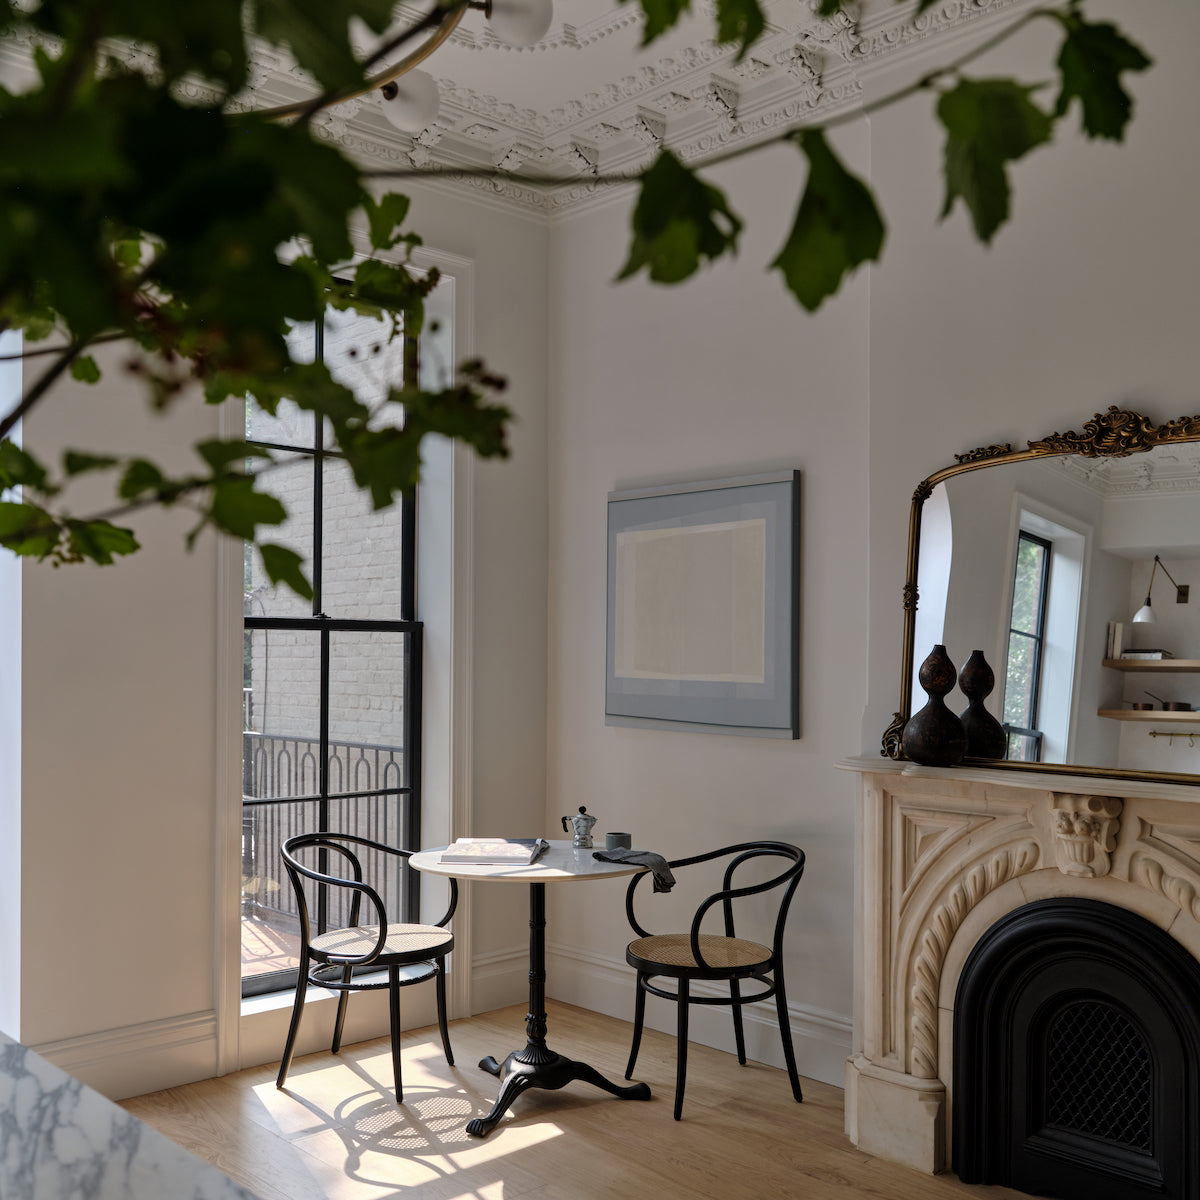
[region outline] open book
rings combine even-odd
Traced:
[[[549,842],[544,839],[507,839],[459,838],[440,854],[440,863],[460,864],[529,865],[549,848]]]

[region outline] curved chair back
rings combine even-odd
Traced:
[[[714,906],[721,905],[725,936],[735,937],[734,901],[784,887],[776,915],[771,947],[776,961],[781,958],[784,927],[791,903],[805,867],[805,853],[800,847],[782,841],[764,840],[736,844],[669,862],[672,871],[727,857],[731,858],[723,871],[721,890],[706,897],[696,909],[689,930],[692,951],[698,963],[706,964],[699,945],[703,920]],[[785,859],[789,866],[768,879],[744,886],[735,886],[735,875],[745,863],[766,857]],[[633,876],[627,888],[626,911],[631,927],[642,937],[652,936],[639,922],[635,910],[635,896],[644,874]]]

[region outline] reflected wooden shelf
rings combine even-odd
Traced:
[[[1100,709],[1097,716],[1122,721],[1169,723],[1200,723],[1200,711],[1127,710],[1119,709]]]
[[[1102,659],[1102,666],[1123,671],[1177,673],[1200,673],[1200,659],[1107,659]]]

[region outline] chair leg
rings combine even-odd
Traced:
[[[732,1009],[737,1057],[740,1065],[746,1065],[744,1033],[741,1007],[740,986],[738,979],[730,979]]]
[[[445,959],[438,959],[438,968],[436,982],[436,993],[439,1029],[446,1059],[449,1065],[454,1066],[454,1058],[449,1038],[447,1014]]]
[[[644,976],[639,972],[636,982],[636,993],[633,1036],[630,1055],[624,1078],[631,1079],[638,1055],[643,1029],[645,1006]]]
[[[277,1077],[277,1088],[282,1088],[290,1068],[301,1018],[306,996],[308,960],[306,956],[302,955],[299,967],[299,972],[292,1014],[279,1071]]]
[[[348,1006],[349,990],[342,990],[339,995],[331,1051],[335,1054],[340,1052],[345,1019]],[[342,981],[344,985],[350,982],[352,967],[348,965],[343,969]]]
[[[777,968],[775,974],[775,994],[778,1018],[783,1049],[794,1099],[798,1102],[804,1101],[798,1075],[787,1009],[786,999],[782,974]]]
[[[678,983],[677,1062],[677,1073],[674,1108],[674,1120],[679,1121],[681,1116],[686,1077],[686,1067],[688,1028],[688,1018],[690,987],[689,981],[685,978],[681,978]]]
[[[394,1080],[396,1100],[399,1105],[403,1102],[401,1063],[401,1027],[399,970],[398,966],[389,966],[389,1008]]]

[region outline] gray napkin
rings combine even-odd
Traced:
[[[596,860],[624,864],[639,865],[647,868],[653,873],[653,891],[658,892],[669,892],[676,881],[664,856],[653,852],[635,849],[617,848],[610,850],[595,850],[592,855]]]

